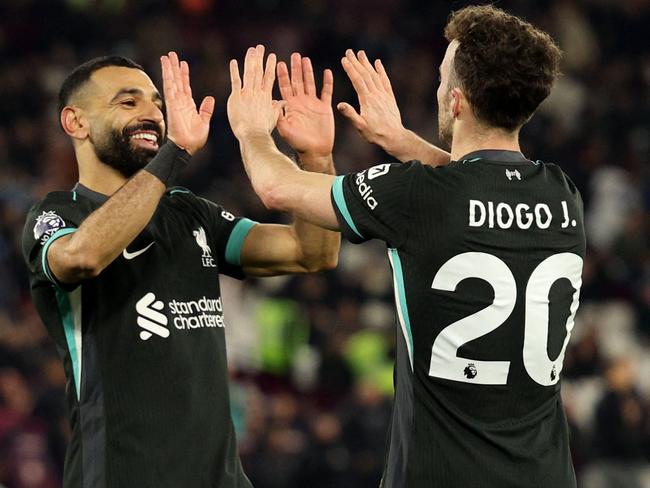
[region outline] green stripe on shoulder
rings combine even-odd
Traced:
[[[47,253],[52,243],[57,239],[64,236],[75,232],[77,230],[76,226],[71,228],[67,228],[61,229],[55,232],[46,242],[41,253],[41,259],[42,269],[45,275],[52,283],[57,284],[55,279],[51,275],[47,261]]]
[[[169,193],[170,196],[176,194],[189,194],[192,192],[189,190],[181,187],[177,187],[170,190]]]
[[[359,231],[356,226],[353,220],[346,203],[345,198],[343,191],[343,180],[345,176],[342,175],[337,177],[334,181],[332,188],[332,194],[335,202],[340,212],[348,225],[360,238],[364,239],[363,235]]]
[[[232,265],[239,266],[241,265],[241,249],[247,235],[251,228],[258,223],[246,218],[239,220],[232,230],[226,246],[225,254],[225,258],[228,263]]]

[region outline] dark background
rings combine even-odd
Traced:
[[[28,207],[51,190],[71,188],[77,178],[72,146],[58,126],[55,96],[64,77],[76,65],[92,57],[112,53],[127,56],[142,64],[160,88],[159,55],[173,48],[190,62],[195,95],[215,95],[217,106],[208,146],[186,171],[183,184],[234,212],[261,221],[284,221],[264,209],[246,181],[235,140],[226,121],[225,104],[229,90],[228,59],[242,58],[247,47],[261,42],[285,61],[295,49],[311,57],[318,71],[330,66],[335,72],[334,101],[357,102],[339,62],[346,48],[365,49],[371,58],[381,57],[389,71],[406,126],[435,143],[437,70],[447,44],[441,34],[449,12],[467,2],[374,0],[337,1],[99,0],[1,0],[0,5],[0,485],[12,488],[58,487],[68,432],[63,403],[64,376],[56,352],[31,304],[19,238]],[[498,5],[548,30],[564,50],[563,75],[549,100],[522,132],[522,148],[527,157],[559,164],[579,186],[585,201],[589,251],[585,264],[580,308],[565,362],[563,388],[577,473],[583,488],[649,486],[650,425],[648,415],[650,387],[650,175],[650,2],[643,0],[498,1]],[[377,243],[360,247],[343,244],[338,270],[308,277],[249,280],[244,284],[224,279],[223,288],[232,373],[232,404],[243,463],[256,487],[378,487],[392,397],[392,361],[395,335],[393,297],[385,250]],[[340,174],[391,160],[386,154],[362,141],[347,122],[338,116],[335,161]]]

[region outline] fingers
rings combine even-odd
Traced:
[[[379,75],[382,85],[386,91],[392,93],[392,86],[389,78],[381,60],[377,59],[374,64],[377,71]]]
[[[284,100],[280,101],[273,100],[272,102],[273,110],[274,108],[276,122],[284,117],[285,108],[287,104],[288,103]]]
[[[275,82],[276,64],[276,55],[271,52],[267,59],[265,71],[264,71],[262,88],[266,91],[271,92],[273,88],[274,80]]]
[[[168,55],[170,61],[174,82],[177,94],[181,93],[183,92],[182,87],[182,76],[179,59],[177,53],[171,50]]]
[[[308,57],[303,57],[298,53],[293,53],[291,57],[291,77],[285,62],[279,62],[277,71],[279,88],[283,99],[288,100],[293,96],[297,96],[305,94],[316,97],[317,95],[315,79],[313,67],[311,61]],[[321,99],[331,105],[332,92],[333,90],[333,76],[331,70],[325,70],[321,95]]]
[[[189,64],[185,61],[180,62],[181,82],[181,88],[183,92],[190,97],[192,96],[192,92],[190,83],[189,68]]]
[[[316,96],[316,86],[315,82],[314,73],[311,61],[308,57],[302,57],[302,71],[304,87],[305,93],[310,96]]]
[[[247,51],[244,61],[243,87],[244,88],[250,87],[254,86],[255,78],[255,63],[254,63],[256,52],[255,48],[250,47]]]
[[[265,49],[263,45],[258,45],[255,47],[255,51],[253,59],[254,69],[254,79],[255,87],[260,87],[263,82],[264,74],[264,53]]]
[[[238,62],[234,59],[232,59],[229,66],[230,70],[231,88],[233,93],[234,92],[241,90],[242,86],[238,65]]]
[[[287,100],[293,96],[293,93],[291,83],[287,66],[285,62],[280,62],[277,66],[278,86],[283,100]]]
[[[381,82],[379,77],[369,60],[364,50],[362,50],[357,53],[357,58],[362,68],[365,75],[364,79],[370,80],[373,86],[377,88],[382,88]]]
[[[214,112],[215,104],[215,100],[213,96],[209,96],[204,98],[199,108],[199,115],[204,123],[208,124]]]
[[[262,89],[271,92],[275,79],[275,73],[277,60],[275,54],[270,54],[267,59],[266,68],[264,65],[264,57],[265,47],[262,45],[258,45],[254,48],[252,47],[247,50],[244,62],[243,88]],[[231,83],[236,83],[236,80],[233,78],[235,74],[231,63]]]
[[[333,86],[334,81],[333,78],[333,72],[329,69],[325,69],[323,75],[323,83],[320,100],[326,103],[330,106],[332,102]]]
[[[168,56],[164,55],[165,56],[161,56],[161,63],[163,83],[163,91],[165,100],[169,102],[170,101],[175,99],[176,93],[176,89],[174,81],[172,72],[171,63]]]
[[[300,53],[293,53],[291,56],[291,80],[292,90],[294,95],[301,95],[304,93],[303,76],[301,57]]]
[[[352,106],[347,103],[343,102],[337,105],[337,109],[346,117],[351,120],[352,124],[359,130],[363,130],[366,126],[366,122],[356,111]]]
[[[360,57],[365,57],[365,54],[362,56],[363,51],[359,51],[359,58],[354,53],[351,49],[347,49],[345,58],[349,61],[352,68],[363,80],[368,90],[374,89],[378,87],[373,78],[374,71],[370,65],[370,71],[359,59]]]
[[[358,72],[348,57],[343,57],[341,63],[353,86],[357,94],[360,98],[366,96],[368,92],[368,88],[362,76]]]

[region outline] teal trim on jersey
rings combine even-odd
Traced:
[[[248,233],[253,226],[258,223],[247,218],[243,218],[234,226],[231,232],[226,246],[225,255],[225,259],[229,264],[239,266],[241,265],[241,249]]]
[[[77,195],[76,191],[74,191],[72,192],[73,196],[73,201],[76,201],[77,199]]]
[[[174,195],[175,193],[179,193],[188,194],[192,192],[190,190],[182,189],[175,189],[170,191],[170,195]]]
[[[413,370],[413,339],[410,322],[406,297],[404,279],[402,266],[398,251],[397,249],[389,248],[388,251],[393,270],[395,293],[398,308],[399,306],[398,314],[407,345],[411,366]]]
[[[462,162],[463,164],[467,163],[471,163],[476,162],[482,159],[482,158],[479,157],[468,160],[463,160]]]
[[[343,175],[336,177],[332,187],[332,193],[336,204],[338,208],[345,220],[348,225],[360,238],[365,239],[361,233],[358,230],[356,226],[348,209],[345,199],[343,191],[343,180],[344,176]]]
[[[50,246],[55,240],[59,238],[72,233],[78,229],[73,227],[74,228],[67,228],[61,229],[55,232],[46,242],[41,253],[42,267],[43,271],[46,276],[52,283],[57,284],[56,280],[51,276],[47,262],[47,253]]]
[[[81,374],[81,335],[80,312],[80,292],[81,288],[77,288],[73,293],[67,293],[59,289],[56,290],[56,298],[63,325],[66,340],[72,365],[75,387],[78,399],[80,398]],[[73,306],[72,301],[74,301],[76,306]]]

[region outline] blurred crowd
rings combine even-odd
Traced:
[[[250,188],[224,110],[229,88],[228,59],[242,56],[249,45],[263,43],[285,61],[293,50],[310,56],[319,71],[330,66],[335,72],[334,101],[357,102],[338,61],[346,48],[365,49],[371,58],[381,57],[392,80],[405,125],[435,143],[437,70],[446,46],[442,33],[449,12],[468,2],[377,0],[138,0],[2,0],[0,8],[0,485],[9,488],[58,488],[69,431],[63,405],[65,378],[55,349],[30,302],[27,273],[20,253],[20,236],[28,207],[51,190],[71,188],[77,179],[73,148],[59,127],[55,96],[63,79],[74,66],[90,58],[110,53],[125,55],[142,64],[158,84],[160,79],[159,55],[173,48],[190,62],[195,95],[216,95],[217,107],[208,146],[190,165],[181,184],[239,214],[261,221],[287,221],[285,216],[268,214]],[[585,200],[589,250],[585,264],[580,308],[565,361],[563,392],[570,425],[574,460],[581,488],[649,487],[650,483],[650,39],[650,0],[505,0],[496,3],[550,31],[564,51],[563,75],[550,98],[522,133],[522,150],[531,158],[559,164],[577,184]],[[337,270],[305,277],[222,282],[232,376],[231,401],[243,464],[257,488],[312,487],[378,487],[392,402],[392,366],[395,337],[393,291],[384,247],[376,243],[361,247],[343,244]],[[338,117],[334,159],[341,174],[391,160],[385,153],[364,143],[347,121]]]

